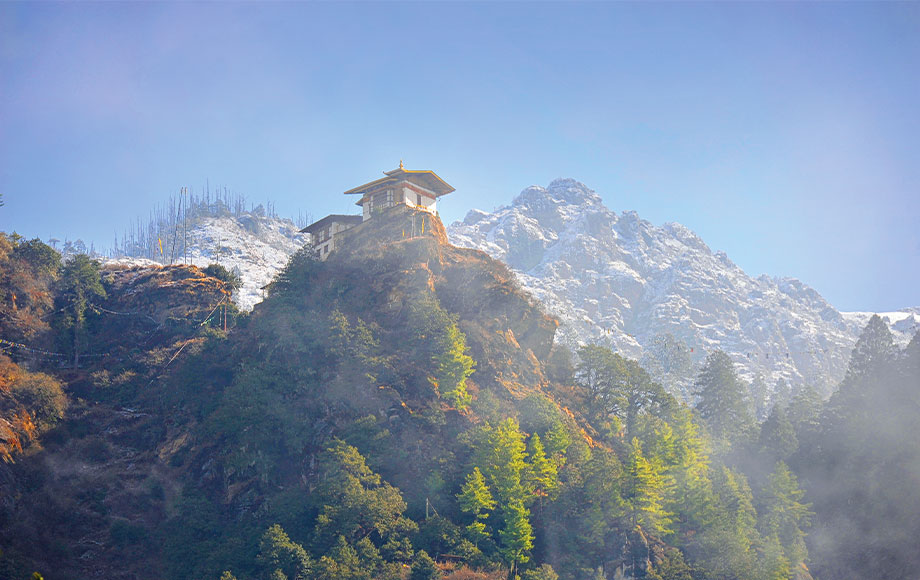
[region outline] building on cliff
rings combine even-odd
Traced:
[[[350,215],[330,214],[299,231],[311,234],[312,245],[321,259],[325,259],[341,240],[340,233],[363,222],[362,215]]]
[[[436,199],[455,190],[431,170],[406,170],[401,160],[398,168],[384,173],[384,177],[344,192],[347,195],[362,195],[356,204],[363,208],[363,220],[369,220],[375,213],[395,205],[402,204],[436,213]]]
[[[436,204],[438,198],[456,190],[431,170],[407,170],[400,160],[399,168],[384,172],[384,177],[349,190],[344,195],[361,195],[355,205],[362,206],[362,215],[329,215],[306,227],[300,232],[311,234],[312,245],[316,250],[319,257],[323,260],[342,243],[341,233],[370,219],[376,214],[397,205],[403,205],[437,214]]]

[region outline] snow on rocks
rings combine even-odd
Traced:
[[[262,287],[268,284],[287,263],[291,255],[306,243],[308,236],[299,232],[297,227],[290,220],[263,216],[248,213],[239,216],[203,217],[188,225],[188,263],[201,267],[217,263],[240,276],[242,287],[233,294],[233,301],[243,310],[250,310],[263,299]],[[143,258],[127,257],[106,259],[106,262],[130,265],[158,265],[163,263]],[[185,260],[185,252],[181,250],[175,262],[182,264]],[[183,233],[179,232],[178,246],[182,248]]]
[[[617,214],[606,207],[595,192],[573,179],[558,179],[544,187],[529,186],[508,205],[490,214],[476,209],[447,229],[449,238],[455,245],[480,249],[507,263],[517,274],[522,285],[562,321],[556,339],[572,347],[585,343],[603,343],[631,358],[641,359],[657,336],[669,333],[690,352],[697,367],[709,351],[721,348],[733,358],[742,376],[750,380],[760,375],[771,388],[780,378],[794,386],[810,385],[827,395],[844,374],[853,345],[871,313],[839,313],[814,290],[796,279],[747,276],[724,252],[713,252],[693,231],[676,222],[657,227],[630,211]],[[920,321],[920,312],[886,313],[902,341]],[[674,387],[686,391],[686,384]]]

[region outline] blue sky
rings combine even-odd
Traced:
[[[800,277],[842,310],[890,310],[920,304],[920,3],[276,3],[0,3],[0,190],[6,204],[0,211],[0,229],[37,237],[80,238],[104,249],[137,218],[186,185],[198,192],[206,183],[228,187],[255,202],[272,200],[282,215],[342,213],[357,210],[341,192],[376,177],[403,159],[409,168],[434,170],[457,189],[440,207],[445,222],[461,219],[469,209],[505,206],[524,187],[570,176],[597,190],[613,210],[635,210],[651,223],[682,222],[750,273]]]

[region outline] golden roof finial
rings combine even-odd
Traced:
[[[404,169],[403,161],[401,158],[399,164],[399,169]]]

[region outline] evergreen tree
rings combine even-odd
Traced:
[[[455,322],[451,322],[445,329],[441,339],[441,350],[434,355],[433,359],[436,364],[435,373],[435,385],[443,397],[449,401],[456,409],[465,409],[469,405],[471,398],[466,389],[466,380],[474,372],[475,362],[466,352],[465,335],[460,331]]]
[[[689,409],[681,407],[672,414],[669,423],[656,427],[654,436],[646,438],[649,452],[655,455],[654,460],[664,467],[663,476],[667,485],[664,507],[667,511],[678,514],[676,531],[686,538],[696,537],[712,521],[713,495],[707,445],[703,439]]]
[[[560,562],[560,569],[573,570],[584,568],[595,569],[605,564],[611,554],[622,546],[622,519],[626,514],[626,505],[622,495],[621,486],[625,478],[622,466],[613,452],[600,447],[592,449],[588,457],[571,461],[566,465],[567,483],[563,486],[558,500],[548,505],[544,519],[547,542],[555,547],[563,558]]]
[[[551,565],[543,563],[540,567],[525,571],[523,575],[523,580],[559,580],[559,577]]]
[[[557,470],[564,465],[566,458],[566,451],[572,442],[571,436],[565,426],[561,421],[557,421],[546,433],[546,451],[550,458],[557,465]]]
[[[466,380],[475,370],[475,361],[467,354],[466,337],[459,329],[457,317],[444,310],[433,295],[429,295],[413,302],[408,310],[406,324],[412,331],[412,340],[413,350],[418,353],[430,363],[431,373],[429,379],[436,392],[458,409],[466,409],[472,399],[466,388]]]
[[[776,537],[780,543],[786,558],[795,566],[807,559],[804,528],[808,526],[814,514],[810,511],[811,504],[802,502],[805,492],[799,488],[797,479],[784,462],[779,461],[769,478],[768,483],[763,492],[763,505],[761,521],[761,531],[764,537]]]
[[[786,556],[782,546],[776,536],[769,536],[762,543],[758,565],[758,571],[757,580],[789,580],[792,576],[792,568],[789,560]]]
[[[348,542],[345,537],[340,535],[325,555],[321,556],[315,567],[311,580],[373,580],[375,571],[362,568],[357,551]]]
[[[695,409],[707,423],[715,436],[720,439],[730,441],[737,441],[747,436],[754,425],[754,421],[745,384],[738,377],[731,359],[723,351],[715,351],[709,355],[695,383],[696,393],[699,399]]]
[[[758,442],[761,454],[771,465],[777,461],[786,461],[795,453],[798,447],[798,440],[794,428],[781,407],[774,406],[769,416],[761,426]]]
[[[315,543],[320,552],[332,546],[340,535],[350,544],[364,537],[372,537],[380,543],[405,535],[416,528],[413,522],[402,515],[407,506],[398,489],[385,482],[367,466],[364,459],[356,449],[337,439],[320,461],[320,484],[314,493],[320,511],[315,528]]]
[[[619,406],[618,402],[614,400],[616,396],[614,389],[617,375],[623,373],[618,367],[623,359],[615,355],[609,348],[597,345],[586,345],[578,349],[578,362],[575,368],[575,382],[586,392],[588,408],[593,412],[605,415],[611,412]]]
[[[436,580],[442,577],[441,573],[432,559],[424,550],[417,552],[411,566],[409,580]]]
[[[785,410],[786,415],[795,432],[797,439],[801,439],[805,435],[813,432],[817,429],[819,417],[823,406],[823,402],[818,392],[810,386],[805,386],[792,397],[788,406]]]
[[[474,467],[473,472],[468,475],[460,493],[457,497],[462,511],[473,515],[475,519],[484,519],[488,517],[488,513],[495,508],[496,503],[486,485],[484,477],[478,467]]]
[[[800,479],[808,489],[807,498],[814,507],[815,540],[808,545],[812,567],[816,577],[852,580],[870,577],[887,578],[909,578],[920,566],[920,524],[916,515],[920,510],[920,497],[916,492],[916,474],[920,459],[920,447],[910,435],[920,421],[920,345],[916,336],[905,351],[892,353],[886,328],[880,320],[872,319],[858,342],[846,378],[826,405],[816,429],[802,438],[799,453],[792,459]]]
[[[555,499],[559,487],[558,472],[556,464],[547,458],[543,445],[538,434],[534,433],[529,439],[527,452],[529,461],[527,488],[535,490],[533,492],[537,497]]]
[[[465,513],[473,515],[474,521],[466,527],[474,544],[487,537],[485,520],[491,511],[495,508],[496,504],[486,484],[485,479],[478,467],[474,467],[473,472],[468,475],[464,484],[461,489],[461,493],[457,495],[461,510]]]
[[[761,539],[756,529],[757,514],[753,504],[753,495],[745,477],[740,473],[723,466],[713,472],[713,487],[715,504],[712,518],[694,542],[691,551],[695,558],[708,572],[713,578],[755,578],[757,567],[755,547]]]
[[[497,497],[499,504],[502,508],[515,500],[523,502],[531,499],[524,485],[524,474],[527,467],[526,460],[526,448],[523,435],[516,420],[508,418],[498,426],[486,431],[486,440],[479,446],[476,462]]]
[[[105,298],[106,294],[101,282],[99,262],[91,259],[86,254],[77,254],[70,258],[64,265],[58,284],[58,295],[55,305],[57,312],[54,326],[68,339],[68,346],[72,354],[74,367],[79,366],[79,357],[87,342],[87,318],[86,313],[92,304],[93,300]]]
[[[872,376],[879,376],[880,372],[885,365],[892,360],[897,353],[897,349],[890,331],[885,323],[878,315],[874,314],[863,330],[852,351],[846,375],[842,384],[851,384],[863,377]]]
[[[509,578],[514,578],[519,565],[529,561],[529,552],[533,547],[533,530],[529,519],[530,513],[521,499],[514,499],[508,504],[504,506],[502,511],[503,525],[499,533],[500,545],[500,551],[510,569]]]
[[[267,573],[273,578],[295,580],[306,580],[312,577],[314,566],[313,561],[302,546],[292,541],[279,524],[274,524],[266,530],[261,539],[258,559]]]
[[[667,535],[673,531],[674,514],[668,511],[665,506],[666,497],[670,491],[670,479],[663,472],[663,466],[656,460],[645,457],[638,439],[633,438],[627,465],[629,480],[624,496],[631,509],[633,524],[640,526],[648,532],[658,535]]]
[[[485,440],[481,442],[478,451],[477,463],[497,497],[500,508],[501,528],[498,533],[501,553],[513,571],[519,563],[527,563],[533,544],[533,532],[530,520],[530,513],[526,506],[533,500],[532,490],[527,485],[526,474],[527,468],[524,437],[515,419],[509,418],[496,428],[484,430]]]

